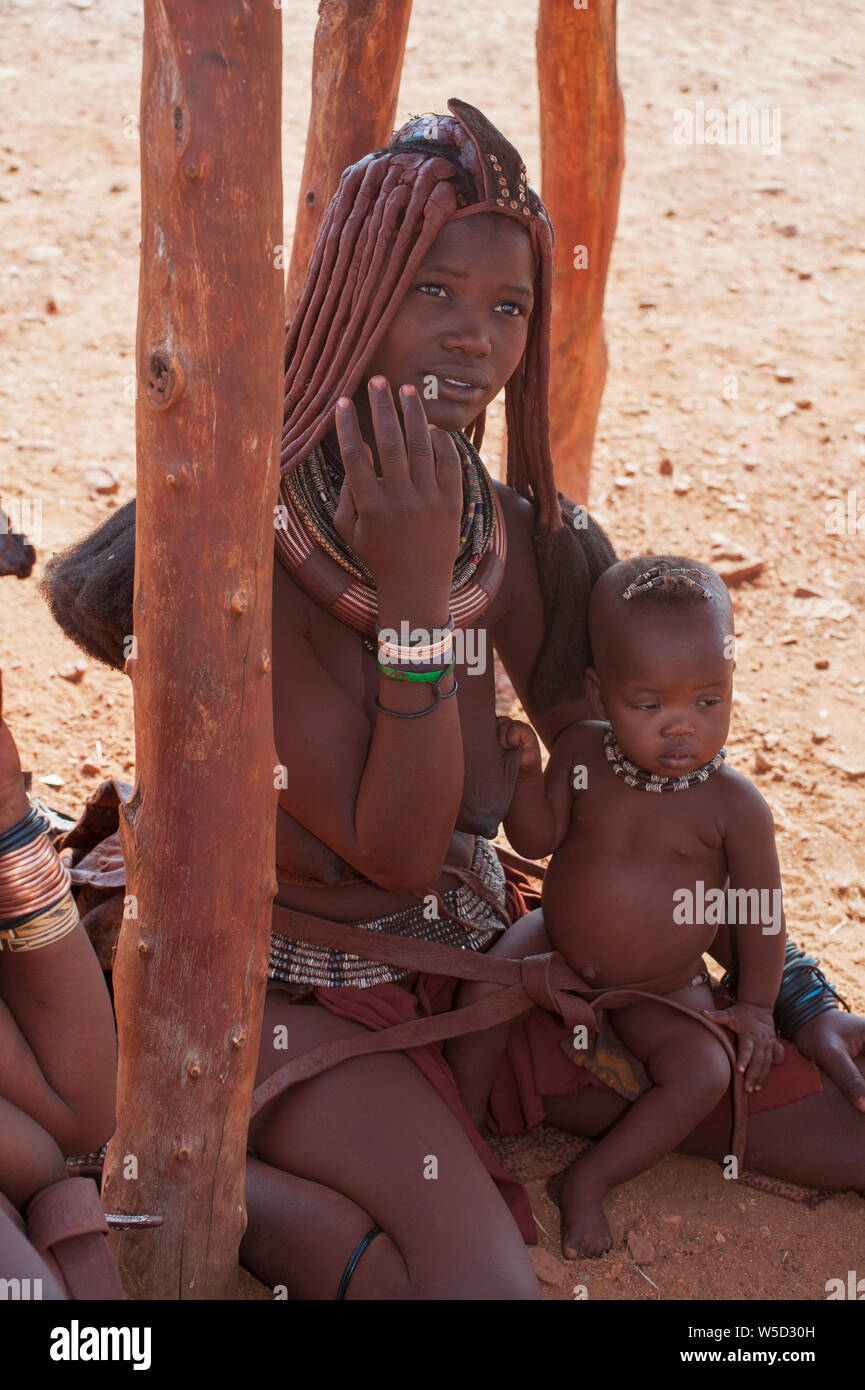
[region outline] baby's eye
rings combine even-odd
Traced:
[[[645,710],[650,711],[659,709],[660,705],[656,702],[647,702],[633,705],[632,708],[640,710]]]
[[[704,697],[697,701],[697,705],[714,706],[721,703],[720,697]]]

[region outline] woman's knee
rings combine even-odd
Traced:
[[[462,1271],[457,1267],[440,1269],[432,1276],[412,1284],[412,1298],[422,1300],[481,1301],[532,1301],[540,1298],[540,1287],[527,1255],[524,1261],[516,1261],[512,1264],[479,1272]]]

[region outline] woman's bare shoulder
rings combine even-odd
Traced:
[[[492,480],[500,504],[507,528],[509,541],[514,537],[531,543],[535,519],[535,511],[531,503],[506,484],[498,480]]]

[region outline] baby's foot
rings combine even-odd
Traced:
[[[612,1234],[604,1213],[602,1203],[606,1189],[586,1180],[585,1174],[580,1174],[580,1161],[578,1160],[567,1169],[549,1179],[546,1190],[551,1199],[559,1206],[561,1214],[561,1245],[563,1257],[571,1261],[579,1256],[597,1257],[609,1250],[613,1243]]]

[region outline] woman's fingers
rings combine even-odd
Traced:
[[[409,473],[414,484],[421,490],[429,490],[435,481],[435,461],[429,426],[420,396],[416,388],[411,385],[402,385],[399,392],[405,430]]]
[[[703,1015],[712,1021],[725,1027],[729,1028],[734,1026],[733,1020],[728,1009],[711,1010],[705,1009],[701,1011]]]
[[[407,483],[410,477],[408,458],[402,427],[397,413],[389,383],[382,375],[370,378],[368,389],[372,421],[382,478],[388,483]]]
[[[761,1045],[755,1049],[747,1074],[747,1080],[752,1090],[760,1090],[767,1080],[772,1066],[772,1047]]]
[[[860,1111],[865,1112],[865,1082],[860,1071],[855,1062],[844,1048],[839,1046],[828,1050],[820,1056],[819,1063],[835,1083],[838,1088],[851,1104]]]
[[[378,494],[378,482],[369,448],[364,441],[353,402],[346,396],[337,401],[335,411],[335,422],[341,457],[354,502],[361,506],[374,504]]]
[[[450,434],[436,427],[430,427],[429,436],[434,454],[436,479],[446,505],[461,513],[462,507],[462,470],[459,452]]]
[[[343,483],[339,496],[333,519],[335,528],[344,541],[351,547],[358,520],[358,512],[350,484],[347,477]]]
[[[745,1072],[750,1062],[754,1052],[754,1041],[751,1037],[740,1038],[739,1044],[737,1062],[737,1069],[741,1072]]]

